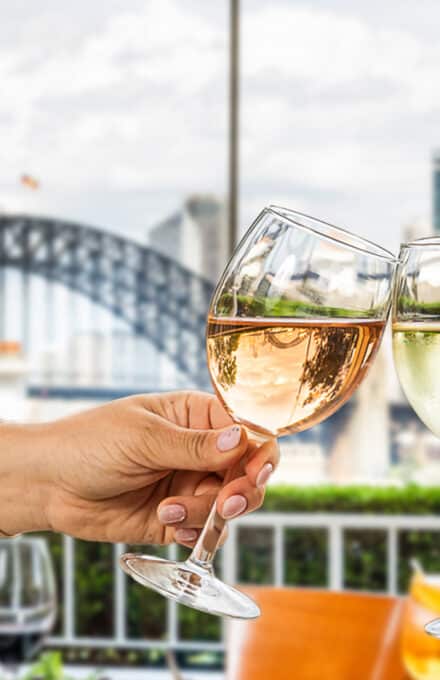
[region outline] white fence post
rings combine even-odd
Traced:
[[[125,551],[125,544],[119,543],[114,545],[113,557],[114,559],[114,633],[117,643],[123,642],[126,638],[126,578],[125,574],[119,565],[119,558]]]
[[[273,562],[274,584],[277,587],[281,587],[284,582],[284,527],[277,523],[274,528],[274,539]]]
[[[328,557],[328,582],[331,590],[341,590],[343,587],[343,567],[344,563],[342,533],[343,529],[338,522],[334,522],[328,527],[329,535],[328,548],[329,552]]]
[[[64,597],[64,637],[71,641],[75,638],[75,598],[74,587],[75,549],[74,540],[71,536],[63,535],[63,575]]]
[[[167,615],[168,613],[167,626],[168,640],[171,648],[175,648],[177,646],[179,635],[178,606],[174,600],[167,600]],[[168,558],[173,561],[177,560],[177,544],[171,544],[168,549]]]
[[[397,528],[393,526],[390,526],[387,535],[387,580],[388,592],[393,595],[396,595],[398,590],[398,535]]]

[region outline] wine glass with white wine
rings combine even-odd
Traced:
[[[272,206],[262,211],[243,238],[229,262],[212,298],[207,325],[207,352],[209,369],[216,393],[235,421],[247,429],[249,438],[259,441],[305,430],[331,415],[350,397],[363,378],[379,347],[390,306],[391,286],[396,260],[391,253],[376,245],[335,226],[288,209]],[[214,506],[193,552],[185,562],[175,562],[137,554],[127,554],[122,557],[122,566],[136,581],[186,605],[209,613],[240,618],[255,618],[260,613],[256,604],[247,596],[216,578],[213,568],[213,559],[226,524]],[[225,483],[242,472],[238,465],[225,476]]]
[[[393,306],[393,348],[395,364],[401,385],[406,396],[413,409],[424,423],[436,436],[440,438],[440,381],[438,375],[440,355],[440,237],[428,237],[402,245],[400,252],[397,272]],[[440,618],[426,624],[425,630],[435,637],[440,638]]]

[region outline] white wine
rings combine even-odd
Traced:
[[[332,414],[349,398],[363,377],[379,346],[385,323],[378,321],[351,320],[255,319],[209,317],[207,339],[208,364],[215,388],[225,407],[235,420],[247,425],[253,430],[278,435],[300,431],[310,427]]]
[[[409,402],[419,417],[436,436],[440,437],[440,323],[422,322],[393,323],[393,348],[396,367],[401,385]]]

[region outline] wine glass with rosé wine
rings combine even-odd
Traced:
[[[215,391],[232,418],[247,429],[249,438],[259,442],[310,428],[332,414],[346,402],[363,379],[379,347],[390,307],[392,282],[397,261],[391,253],[366,240],[325,222],[285,208],[269,206],[260,213],[234,252],[213,295],[207,320],[207,353],[209,370]],[[213,562],[225,525],[214,504],[206,524],[189,558],[183,563],[133,553],[122,555],[121,565],[137,582],[183,604],[213,614],[246,619],[258,617],[260,612],[255,602],[240,591],[224,583],[215,576]],[[225,483],[242,473],[240,465],[226,473]]]

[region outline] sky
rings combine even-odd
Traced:
[[[187,195],[197,192],[211,192],[225,197],[227,184],[227,91],[228,3],[223,0],[76,0],[75,4],[49,0],[0,3],[0,209],[49,215],[89,223],[145,240],[149,228],[179,208]],[[435,0],[306,0],[242,0],[241,49],[240,224],[243,231],[264,204],[275,202],[330,220],[396,250],[404,225],[416,219],[429,221],[431,210],[431,156],[440,143],[440,48],[437,29],[440,22],[440,4]],[[23,171],[36,176],[42,184],[35,192],[21,186],[18,180]]]

